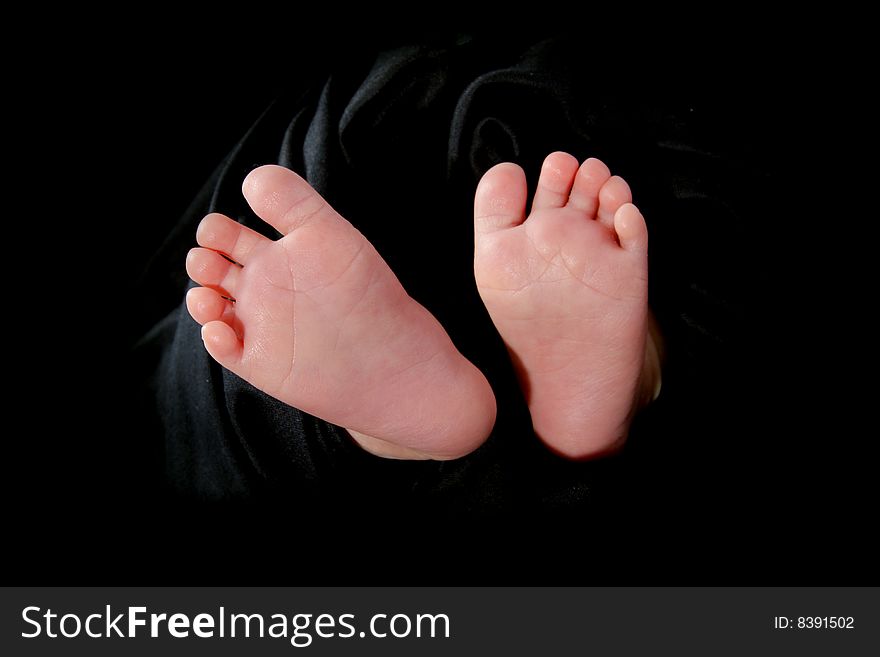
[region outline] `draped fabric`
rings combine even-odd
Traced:
[[[305,86],[296,85],[273,103],[223,161],[157,253],[142,280],[145,334],[137,349],[138,371],[144,384],[145,430],[163,446],[163,475],[171,499],[259,505],[294,503],[302,507],[401,510],[426,522],[503,517],[563,517],[580,523],[614,510],[649,509],[660,513],[703,484],[722,496],[730,477],[720,465],[732,450],[745,373],[740,357],[746,285],[742,262],[749,213],[766,185],[768,163],[755,155],[745,125],[731,120],[731,108],[697,87],[669,95],[607,84],[586,67],[578,41],[556,39],[503,48],[461,38],[376,53],[374,59],[354,61]],[[278,237],[248,209],[239,188],[250,169],[275,162],[299,172],[374,244],[409,293],[437,317],[461,352],[484,372],[495,390],[499,409],[497,425],[484,447],[452,463],[381,460],[360,450],[341,429],[274,400],[212,362],[202,346],[198,327],[182,305],[188,282],[182,267],[199,221],[208,212],[222,212],[268,236]],[[492,165],[508,160],[524,166],[532,190],[543,158],[554,150],[566,150],[580,159],[597,156],[629,182],[650,229],[650,300],[667,344],[661,399],[637,418],[624,454],[604,461],[571,463],[551,455],[535,438],[506,351],[478,297],[472,273],[472,201],[478,179]]]

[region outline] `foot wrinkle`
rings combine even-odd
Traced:
[[[306,224],[311,220],[326,210],[333,211],[327,202],[320,196],[313,192],[293,202],[282,214],[285,222],[293,226],[285,235],[289,235]],[[313,201],[317,202],[317,208],[309,209],[304,213],[294,214],[296,210],[307,203],[309,201]]]
[[[511,215],[511,213],[492,213],[490,214],[484,214],[476,216],[475,219],[479,222],[484,221],[490,219],[494,220],[498,219],[502,219],[507,220]]]
[[[307,293],[326,288],[336,284],[343,278],[357,261],[362,254],[366,246],[366,241],[362,240],[358,247],[356,252],[352,255],[342,271],[337,274],[333,279],[324,283],[305,289],[293,289],[292,291],[298,293]],[[295,265],[293,263],[295,259],[289,248],[288,243],[282,239],[281,244],[287,255],[289,268],[292,272]]]
[[[436,348],[430,356],[424,358],[411,363],[400,370],[393,375],[393,378],[398,379],[402,377],[407,372],[417,367],[428,364],[430,362],[436,359],[442,352],[441,348]]]
[[[628,301],[622,297],[618,297],[599,289],[594,286],[590,284],[582,278],[576,277],[572,271],[572,276],[575,277],[575,281],[584,287],[597,294],[606,298],[619,302],[623,302]]]

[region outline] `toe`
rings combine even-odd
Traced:
[[[533,210],[548,208],[559,208],[565,206],[569,199],[575,177],[579,166],[576,158],[566,152],[554,152],[547,156],[543,164],[532,206]]]
[[[301,177],[289,169],[275,165],[265,165],[254,170],[244,179],[242,191],[249,205],[258,216],[277,230],[283,235],[287,235],[302,225],[339,216],[327,202]]]
[[[599,192],[611,176],[609,168],[600,160],[593,158],[588,158],[580,167],[575,178],[568,205],[587,214],[590,219],[595,219],[599,208]]]
[[[229,296],[235,297],[236,283],[241,267],[215,251],[203,248],[193,248],[188,254],[186,260],[186,270],[191,279],[201,285],[216,289]]]
[[[613,221],[615,231],[622,247],[627,250],[639,253],[646,254],[648,246],[648,234],[646,224],[643,216],[636,206],[631,203],[624,203],[615,213]]]
[[[511,163],[503,163],[495,166],[484,174],[476,190],[474,207],[475,231],[477,235],[488,233],[518,225],[524,221],[527,195],[527,185],[525,175],[521,167]]]
[[[632,202],[632,196],[630,188],[624,179],[618,176],[611,176],[602,187],[599,193],[599,206],[597,215],[597,219],[611,231],[614,227],[614,216],[618,209],[624,204]]]
[[[206,350],[219,364],[237,374],[241,360],[243,345],[233,328],[221,321],[211,321],[202,327],[201,334]]]
[[[186,306],[190,314],[195,321],[202,325],[212,321],[222,320],[226,312],[230,305],[230,302],[222,297],[218,292],[209,288],[201,287],[197,287],[189,290],[186,296]]]
[[[271,241],[258,233],[221,214],[213,213],[206,216],[199,224],[196,235],[197,243],[203,247],[226,254],[236,262],[244,265],[252,251],[259,245]]]

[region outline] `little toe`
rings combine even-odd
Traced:
[[[189,290],[186,296],[186,306],[190,314],[195,321],[202,325],[214,321],[222,321],[230,306],[230,302],[222,297],[217,291],[204,287],[196,287]]]
[[[234,297],[235,293],[236,283],[241,267],[217,252],[204,248],[192,248],[188,254],[186,260],[186,270],[191,279],[201,285],[219,290],[223,293]]]
[[[610,170],[601,160],[594,158],[589,158],[578,169],[570,196],[568,205],[587,214],[590,219],[595,219],[600,206],[599,197],[600,191],[611,176]]]
[[[489,233],[518,225],[524,221],[527,196],[527,182],[522,168],[512,163],[500,163],[485,173],[479,183],[475,194],[474,211],[475,231],[477,235]]]
[[[564,152],[554,152],[546,157],[543,164],[532,206],[532,211],[547,208],[561,208],[568,202],[572,187],[579,165],[578,160],[573,156]]]
[[[599,193],[599,206],[597,215],[597,219],[610,230],[614,230],[614,216],[618,209],[624,204],[632,202],[632,194],[629,186],[624,179],[619,176],[611,176],[602,187]]]
[[[631,203],[624,203],[617,211],[614,216],[614,228],[622,247],[629,251],[646,254],[648,246],[648,233],[646,224],[643,216],[636,206]]]
[[[197,229],[196,235],[197,243],[203,247],[226,254],[237,263],[244,265],[253,249],[261,244],[271,242],[267,238],[224,215],[217,213],[212,213],[203,218]]]
[[[236,374],[241,375],[240,367],[243,348],[243,343],[232,327],[221,321],[211,321],[202,327],[201,334],[206,350],[219,364]]]

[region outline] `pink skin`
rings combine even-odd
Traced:
[[[624,443],[634,411],[655,396],[659,385],[659,358],[653,339],[649,339],[647,228],[624,179],[612,175],[601,161],[590,158],[581,165],[569,154],[556,152],[545,159],[530,214],[526,217],[527,187],[523,169],[511,163],[499,164],[486,173],[477,189],[475,201],[475,277],[482,298],[513,359],[528,402],[536,435],[552,450],[570,459],[588,459],[615,451]]]
[[[469,453],[485,441],[495,421],[495,398],[484,376],[457,351],[445,331],[431,314],[409,296],[373,246],[296,174],[279,166],[264,166],[250,173],[244,182],[243,193],[254,212],[284,236],[273,242],[221,214],[207,215],[197,230],[198,245],[187,257],[187,273],[202,286],[189,291],[186,308],[202,328],[204,346],[218,363],[276,399],[347,429],[361,446],[380,457],[422,459],[453,459]]]

